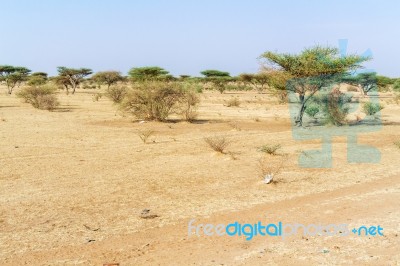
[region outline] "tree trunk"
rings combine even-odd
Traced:
[[[305,107],[306,100],[305,102],[305,95],[299,95],[301,106],[301,107],[299,111],[298,117],[297,117],[295,122],[297,126],[302,126],[302,122],[303,116],[305,109],[306,105]]]

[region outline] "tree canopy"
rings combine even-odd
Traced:
[[[141,81],[148,80],[163,79],[168,78],[169,74],[169,72],[164,69],[160,67],[154,66],[151,66],[147,67],[139,67],[130,69],[129,73],[128,74],[134,82],[135,81]]]
[[[7,65],[2,65],[4,66],[0,66],[0,81],[1,81],[5,82],[9,94],[11,94],[13,90],[14,87],[18,85],[24,81],[26,81],[28,76],[31,71],[27,68],[23,67],[18,67]]]
[[[56,79],[56,83],[63,85],[66,89],[68,95],[68,90],[70,86],[72,89],[72,94],[74,94],[76,89],[80,83],[84,80],[85,77],[91,74],[92,74],[92,70],[87,68],[81,68],[77,69],[64,67],[58,67],[57,69],[59,73],[58,77]]]
[[[108,89],[111,85],[115,84],[120,81],[123,81],[124,79],[120,72],[116,71],[106,71],[102,72],[98,72],[91,77],[91,79],[97,83],[107,85]]]
[[[304,49],[300,54],[277,53],[268,51],[260,56],[274,67],[285,72],[293,78],[288,83],[287,90],[295,92],[299,95],[300,105],[299,113],[295,120],[296,125],[302,126],[302,121],[307,101],[317,92],[331,84],[342,79],[343,75],[348,75],[350,72],[362,67],[362,63],[370,59],[370,58],[357,55],[351,55],[341,56],[337,48],[316,46],[315,47]]]

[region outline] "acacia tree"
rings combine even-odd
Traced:
[[[169,75],[168,76],[169,72],[164,69],[160,67],[155,66],[151,66],[149,67],[145,67],[131,68],[128,74],[133,81],[157,80],[162,79],[167,79],[173,76]]]
[[[363,95],[366,96],[368,92],[377,89],[377,77],[376,72],[363,72],[365,73],[360,73],[354,76],[345,76],[342,81],[351,85],[357,86],[360,88]]]
[[[300,107],[298,115],[294,121],[298,126],[302,126],[303,115],[306,107],[307,102],[315,93],[341,79],[351,71],[360,68],[362,63],[370,58],[357,55],[353,55],[341,56],[337,48],[316,46],[304,50],[299,54],[292,54],[269,52],[262,54],[261,57],[267,59],[267,61],[277,68],[286,72],[293,78],[289,81],[286,89],[298,94],[300,102]]]
[[[0,81],[6,82],[5,83],[7,87],[8,93],[8,94],[12,94],[12,92],[15,86],[19,86],[22,82],[26,80],[31,70],[28,69],[24,67],[17,67],[6,65],[2,65],[4,66],[0,66]]]
[[[256,88],[259,93],[260,93],[263,91],[270,81],[270,77],[269,73],[265,72],[260,72],[255,74],[243,73],[239,75],[239,80],[245,83],[251,84],[252,86]]]
[[[230,76],[229,72],[225,72],[216,70],[205,70],[201,72],[200,73],[205,76],[205,81],[207,82],[211,82],[214,86],[221,94],[226,90],[226,86],[228,82],[233,80],[234,79]]]
[[[56,77],[56,83],[61,85],[66,89],[67,95],[69,92],[69,87],[73,88],[72,89],[72,94],[74,94],[76,89],[86,76],[92,74],[92,70],[87,68],[82,68],[78,69],[62,67],[58,67],[57,69],[59,73],[58,77]]]
[[[123,81],[124,79],[120,72],[116,71],[105,71],[103,72],[98,72],[91,77],[92,80],[97,83],[107,85],[107,89],[109,89],[111,85],[115,84],[120,81]]]

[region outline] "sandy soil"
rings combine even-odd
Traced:
[[[54,112],[37,110],[13,96],[0,94],[0,264],[7,265],[100,265],[109,262],[118,262],[123,265],[322,265],[352,264],[357,265],[400,265],[400,259],[400,209],[400,170],[399,166],[400,151],[392,142],[399,140],[400,106],[388,103],[382,113],[384,128],[378,132],[360,135],[359,142],[380,148],[382,158],[380,164],[348,164],[346,158],[346,138],[338,137],[333,140],[333,167],[328,169],[306,169],[298,167],[297,161],[300,151],[319,148],[321,141],[295,141],[292,137],[287,106],[277,104],[270,95],[252,92],[223,94],[207,92],[202,96],[199,121],[192,124],[184,122],[158,123],[137,123],[119,113],[109,100],[103,97],[97,103],[92,100],[93,91],[81,91],[74,95],[59,94],[62,107]],[[257,237],[248,242],[242,237],[204,237],[188,236],[188,221],[195,218],[197,223],[228,223],[236,220],[251,223],[260,220],[311,223],[347,223],[351,226],[380,225],[384,227],[384,237],[328,237],[324,236],[304,237],[297,235],[285,241],[275,238]],[[263,155],[256,149],[266,143],[283,145],[280,153],[288,155],[277,184],[263,184],[259,171],[259,160]],[[203,142],[206,136],[224,136],[231,141],[227,154],[217,154]],[[137,135],[138,130],[149,129],[156,131],[149,144],[144,144]],[[228,107],[224,104],[231,96],[241,98],[241,107]],[[150,213],[158,215],[155,219],[143,219],[139,215],[143,209],[151,209]],[[277,163],[283,156],[271,157],[271,162]]]

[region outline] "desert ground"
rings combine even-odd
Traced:
[[[194,123],[183,122],[174,118],[169,123],[133,121],[132,117],[120,113],[110,100],[104,97],[97,101],[93,101],[94,90],[78,90],[75,95],[58,94],[62,106],[53,112],[35,109],[12,95],[5,95],[5,89],[0,87],[0,265],[102,265],[106,263],[119,263],[123,265],[400,265],[400,170],[399,165],[400,149],[392,143],[400,139],[400,106],[391,102],[388,95],[382,114],[383,130],[359,135],[359,142],[379,148],[382,157],[379,164],[348,164],[346,157],[346,137],[333,138],[333,168],[307,169],[298,166],[298,157],[301,151],[320,148],[321,140],[297,141],[293,140],[287,104],[279,104],[271,95],[254,92],[229,92],[223,93],[206,91],[202,94],[198,120]],[[283,241],[279,238],[256,237],[249,242],[242,237],[213,237],[188,235],[188,221],[196,218],[196,224],[204,223],[255,222],[261,220],[307,223],[348,223],[350,227],[362,225],[381,225],[384,229],[384,236],[343,237],[333,236],[304,237],[300,234]],[[259,161],[264,155],[257,149],[264,144],[281,144],[279,154],[270,157],[271,164],[277,164],[285,158],[282,169],[273,184],[265,184],[260,174]],[[215,153],[205,142],[204,137],[223,136],[230,141],[226,154]],[[143,143],[137,134],[138,130],[155,130],[148,144]],[[240,107],[227,107],[226,102],[232,97],[240,97]],[[153,219],[142,219],[141,211],[149,209]]]

